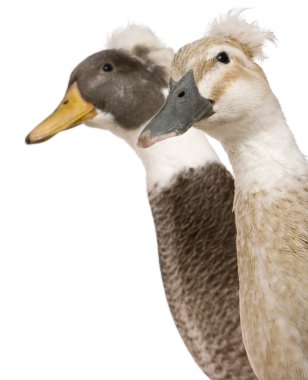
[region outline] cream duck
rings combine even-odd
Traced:
[[[262,48],[266,40],[274,41],[274,34],[258,27],[257,23],[246,23],[237,12],[230,12],[226,15],[214,21],[206,37],[185,46],[175,55],[172,68],[170,94],[163,109],[146,128],[139,140],[139,145],[148,146],[163,138],[183,133],[195,122],[195,126],[216,138],[222,143],[230,159],[235,174],[235,194],[234,207],[237,230],[237,243],[240,289],[240,311],[244,343],[252,366],[259,380],[308,380],[308,172],[307,161],[298,148],[277,100],[271,89],[264,73],[255,60],[263,56]]]
[[[77,66],[71,75],[67,92],[58,109],[27,136],[26,143],[36,143],[46,140],[61,131],[83,122],[90,126],[108,130],[127,141],[142,160],[146,169],[148,193],[156,228],[161,272],[168,303],[177,327],[187,347],[202,370],[213,380],[232,379],[256,379],[248,361],[242,340],[239,317],[237,264],[235,242],[235,223],[232,208],[234,183],[232,177],[221,163],[202,132],[192,128],[185,136],[163,142],[147,150],[137,147],[138,137],[146,122],[159,110],[165,99],[173,53],[171,49],[166,48],[149,29],[133,25],[113,34],[107,45],[107,49],[90,56]]]

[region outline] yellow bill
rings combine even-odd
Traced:
[[[30,132],[26,138],[26,143],[29,144],[39,143],[47,140],[60,132],[78,125],[87,120],[94,118],[97,114],[94,105],[86,101],[81,95],[76,82],[74,82],[68,89],[63,100],[54,112]]]

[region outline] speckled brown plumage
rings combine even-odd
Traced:
[[[183,172],[170,187],[152,196],[150,191],[149,196],[156,227],[162,277],[170,309],[180,334],[197,363],[212,380],[245,380],[256,379],[248,361],[242,340],[239,313],[238,279],[236,249],[236,235],[234,215],[232,210],[234,181],[232,177],[220,163],[211,163],[201,168],[190,169]]]

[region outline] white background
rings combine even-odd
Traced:
[[[192,0],[185,2],[119,0],[105,1],[40,1],[2,1],[0,30],[1,48],[0,225],[0,376],[1,380],[22,379],[40,380],[117,379],[206,379],[185,348],[174,325],[166,303],[159,270],[154,229],[146,194],[144,170],[140,161],[126,144],[111,134],[82,126],[60,134],[46,143],[34,146],[26,146],[23,137],[55,108],[63,96],[71,70],[85,57],[103,48],[106,35],[115,28],[133,21],[149,25],[166,44],[176,48],[202,36],[212,18],[233,7],[253,7],[246,14],[249,20],[257,19],[260,25],[272,29],[278,37],[278,47],[268,48],[269,59],[262,64],[281,103],[291,127],[303,152],[308,153],[307,132],[307,19],[303,1],[282,2],[258,1],[202,1]],[[226,160],[217,142],[214,146]]]

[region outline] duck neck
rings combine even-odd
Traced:
[[[245,125],[240,125],[240,130],[246,131],[243,136],[236,136],[228,138],[223,142],[224,147],[228,154],[234,172],[236,189],[248,192],[254,192],[267,189],[290,180],[296,176],[307,175],[307,164],[304,155],[300,152],[293,136],[286,122],[282,112],[280,109],[273,112],[245,121]]]
[[[178,174],[188,169],[200,167],[212,162],[219,162],[219,158],[209,143],[203,131],[192,128],[185,134],[174,138],[162,141],[146,149],[140,148],[137,145],[138,138],[144,126],[133,131],[126,131],[122,129],[120,137],[127,141],[140,158],[144,165],[146,170],[148,191],[151,191],[152,195],[159,192],[163,189],[170,186],[176,179]]]

